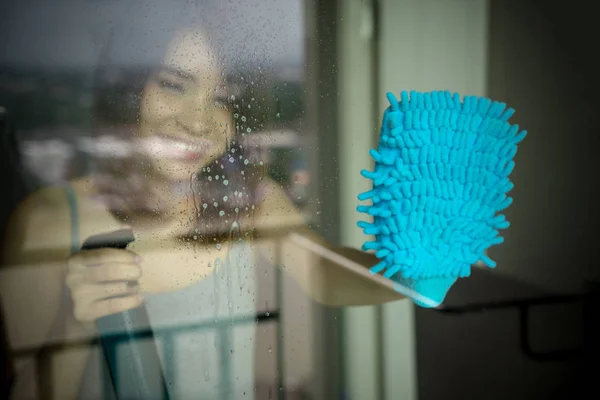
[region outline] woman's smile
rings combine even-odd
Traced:
[[[201,137],[193,138],[163,133],[158,133],[149,137],[142,139],[143,149],[150,154],[171,160],[182,161],[197,161],[205,156],[214,152],[216,146],[213,142]]]

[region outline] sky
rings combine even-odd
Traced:
[[[112,21],[123,13],[124,7],[133,7],[138,18],[131,19],[131,23],[144,23],[148,3],[152,2],[152,18],[168,16],[174,5],[174,0],[20,0],[0,5],[0,66],[45,67],[71,68],[90,67],[95,64],[100,46]],[[205,12],[216,21],[232,28],[227,28],[228,53],[236,54],[237,58],[274,67],[299,67],[304,64],[304,28],[302,0],[176,0],[187,4],[191,12]]]

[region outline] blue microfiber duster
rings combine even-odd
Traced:
[[[412,91],[402,92],[400,102],[390,93],[386,94],[390,105],[384,113],[378,150],[369,150],[375,162],[374,172],[362,170],[363,176],[373,181],[372,190],[358,195],[359,201],[372,200],[372,206],[360,205],[357,210],[373,217],[372,223],[362,221],[358,223],[367,235],[375,235],[375,241],[364,243],[363,250],[375,250],[380,262],[371,268],[371,273],[380,273],[398,283],[400,288],[407,287],[419,295],[412,297],[416,304],[425,307],[434,307],[441,304],[451,286],[460,278],[469,277],[472,265],[480,260],[492,269],[497,264],[483,253],[488,247],[504,242],[498,230],[508,228],[509,224],[504,215],[498,213],[509,206],[513,200],[506,195],[514,186],[508,178],[515,165],[513,159],[517,151],[517,145],[526,137],[526,132],[507,122],[515,111],[504,104],[475,96],[465,96],[462,102],[459,94],[442,91],[423,93]]]

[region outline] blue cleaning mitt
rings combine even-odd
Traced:
[[[363,250],[375,250],[380,262],[371,268],[372,273],[380,273],[419,295],[412,297],[416,304],[425,307],[434,307],[441,304],[451,286],[459,279],[470,276],[471,265],[480,260],[492,269],[497,264],[483,253],[488,247],[504,242],[498,230],[509,228],[509,223],[501,212],[511,204],[512,199],[506,195],[514,186],[508,178],[515,165],[513,159],[517,151],[517,145],[526,137],[526,132],[507,122],[515,111],[504,104],[475,96],[465,96],[463,102],[457,93],[438,91],[423,93],[412,91],[402,92],[400,102],[390,93],[386,94],[390,105],[384,113],[378,149],[369,151],[375,162],[374,171],[363,170],[361,174],[374,182],[371,190],[358,196],[360,201],[371,200],[372,205],[360,205],[357,210],[373,217],[373,222],[358,222],[365,234],[376,236],[374,241],[364,243]]]

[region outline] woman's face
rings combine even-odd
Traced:
[[[142,94],[138,135],[142,143],[142,151],[147,157],[157,173],[168,180],[187,180],[202,167],[214,162],[227,148],[227,142],[232,140],[234,135],[230,111],[227,106],[226,93],[217,56],[212,50],[203,35],[196,31],[184,31],[176,35],[168,47],[163,65],[151,75]]]

